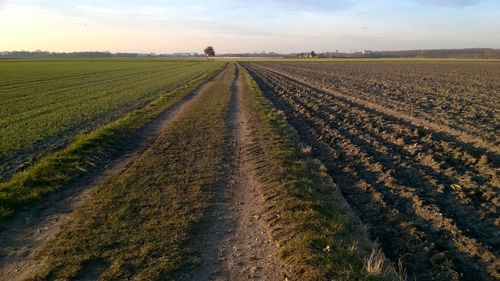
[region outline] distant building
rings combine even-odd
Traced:
[[[311,51],[311,52],[307,54],[308,59],[309,58],[313,58],[317,57],[317,54],[313,51]]]
[[[296,57],[305,58],[313,58],[319,56],[313,51],[312,51],[308,53],[301,53],[295,54]]]
[[[141,53],[136,56],[140,57],[154,57],[157,55],[154,53]]]
[[[187,53],[174,53],[173,52],[172,57],[197,57],[200,55],[197,53],[189,53],[185,52]]]

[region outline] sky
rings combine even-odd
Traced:
[[[285,53],[309,51],[313,50],[317,52],[334,51],[389,50],[486,47],[500,49],[500,0],[332,0],[303,1],[295,0],[219,0],[215,1],[181,0],[111,0],[107,1],[87,0],[0,0],[0,51],[25,50],[43,50],[61,52],[84,51],[139,52],[147,53],[202,52],[205,46],[213,45],[217,53],[276,52]]]

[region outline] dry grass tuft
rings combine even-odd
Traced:
[[[384,268],[384,256],[381,250],[377,248],[378,249],[373,249],[369,257],[365,258],[363,262],[364,266],[364,270],[371,276],[379,276],[383,274]]]
[[[350,253],[355,254],[358,252],[358,247],[359,249],[358,243],[357,241],[353,241],[349,243],[348,244],[346,249],[347,249]]]
[[[302,153],[306,155],[307,155],[311,154],[312,150],[312,147],[309,145],[302,143],[300,145],[299,143],[299,147],[301,152]]]

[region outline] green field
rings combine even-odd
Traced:
[[[78,135],[96,128],[113,120],[132,110],[142,107],[162,94],[174,89],[220,65],[220,62],[184,61],[146,60],[131,59],[127,60],[80,60],[10,60],[0,61],[0,155],[0,177],[8,178],[12,173],[48,152],[68,144]]]

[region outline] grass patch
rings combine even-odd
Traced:
[[[399,277],[372,243],[366,237],[364,227],[345,202],[338,188],[327,174],[325,166],[308,155],[310,147],[300,143],[282,113],[274,109],[271,103],[264,95],[257,84],[246,71],[242,71],[246,81],[244,87],[246,95],[243,95],[243,110],[246,111],[254,132],[251,133],[253,150],[266,152],[255,155],[252,162],[258,172],[258,177],[263,186],[269,212],[266,220],[270,222],[274,238],[280,242],[280,255],[296,280],[399,280]]]
[[[75,141],[66,148],[48,155],[26,170],[16,174],[7,182],[0,183],[0,219],[10,218],[16,211],[26,208],[31,204],[49,193],[62,188],[72,180],[86,173],[102,162],[113,157],[119,147],[128,141],[135,131],[153,119],[166,109],[174,104],[187,94],[195,89],[205,81],[219,72],[223,64],[207,72],[203,75],[180,86],[174,90],[166,92],[158,97],[141,109],[134,110],[122,117],[89,133],[77,137]]]

